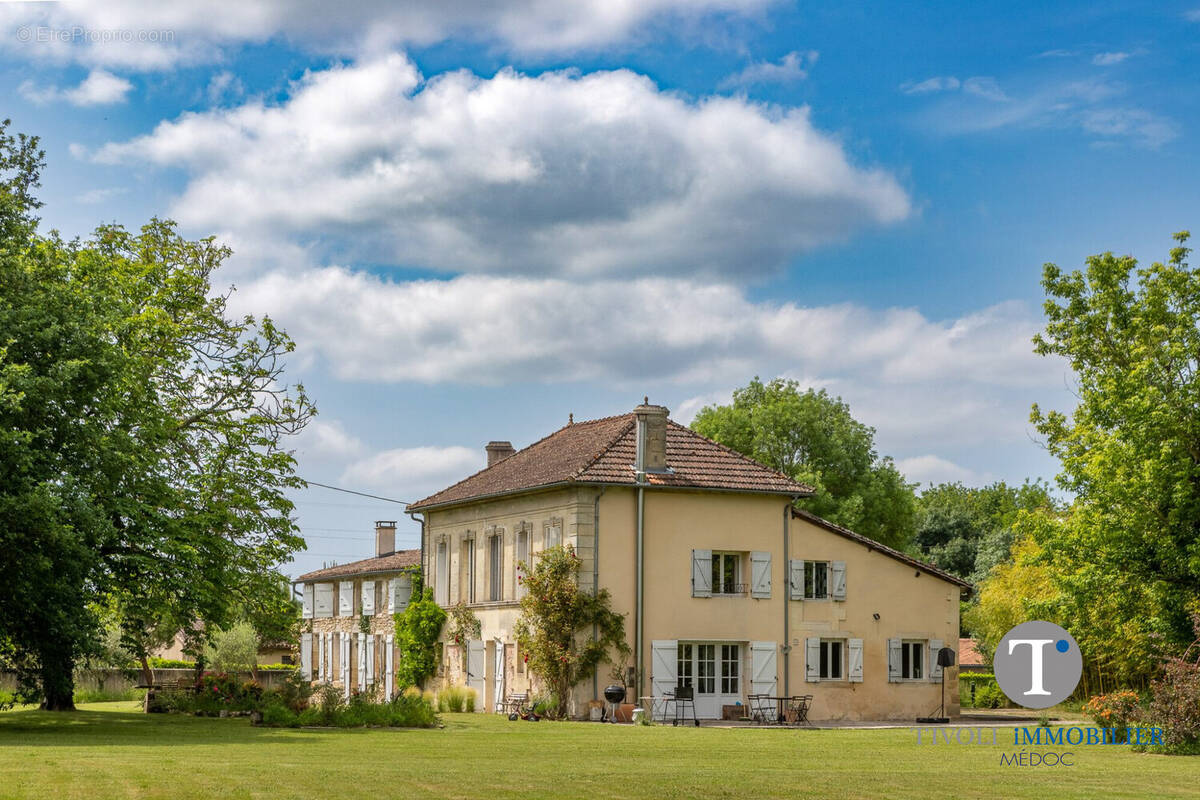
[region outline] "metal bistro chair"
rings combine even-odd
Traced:
[[[686,722],[686,712],[690,709],[691,719],[696,727],[701,726],[696,715],[694,701],[694,690],[692,686],[678,685],[675,690],[673,699],[675,704],[675,715],[672,721],[672,726],[678,726],[681,721]]]
[[[765,694],[751,694],[747,697],[750,708],[750,716],[753,721],[761,725],[768,724],[773,721],[776,713],[774,704],[770,696]]]
[[[789,706],[789,715],[791,724],[802,725],[812,725],[808,720],[808,713],[811,706],[813,695],[805,695],[801,696],[793,696],[790,701]]]

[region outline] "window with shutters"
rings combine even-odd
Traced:
[[[502,599],[502,571],[503,535],[498,533],[488,538],[488,600],[496,603]]]
[[[523,578],[525,570],[529,565],[529,547],[530,527],[527,523],[523,523],[516,533],[514,568],[514,595],[516,599],[520,599],[526,595]],[[525,567],[521,568],[523,563]]]
[[[438,603],[444,606],[449,605],[449,581],[450,577],[448,544],[443,540],[437,544],[437,559],[436,598]]]
[[[722,644],[721,649],[721,693],[728,695],[740,694],[739,686],[741,658],[739,645],[733,644]]]
[[[829,572],[829,562],[819,561],[804,561],[804,599],[826,599],[829,594],[828,580]]]
[[[844,678],[844,641],[835,639],[822,639],[820,643],[820,656],[819,677],[823,680],[838,680]]]
[[[925,676],[923,660],[924,653],[927,647],[927,642],[923,640],[904,640],[901,645],[901,678],[911,680],[922,680]]]
[[[554,518],[547,523],[544,528],[544,549],[561,546],[563,544],[562,537],[562,520],[558,518]]]
[[[711,591],[713,595],[746,594],[746,585],[741,582],[741,554],[732,552],[713,552],[711,557],[712,571]]]

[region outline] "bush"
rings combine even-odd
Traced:
[[[992,673],[973,672],[959,674],[960,706],[964,708],[999,708],[1008,705],[1007,699],[996,683]],[[971,691],[973,686],[975,691],[974,701],[972,704]]]
[[[1007,704],[1007,699],[998,685],[991,683],[983,686],[976,691],[975,708],[989,708],[991,709],[1000,708]]]
[[[258,654],[258,636],[253,626],[246,622],[238,622],[227,630],[217,631],[210,646],[205,651],[206,660],[216,668],[225,672],[248,671],[255,667]]]
[[[1200,752],[1200,664],[1183,658],[1173,658],[1164,665],[1163,675],[1152,682],[1147,719],[1152,725],[1163,728],[1163,751],[1176,754],[1192,754]]]
[[[13,693],[6,690],[0,690],[0,711],[6,710],[14,706],[16,702],[16,699]]]
[[[437,706],[439,711],[452,713],[471,712],[475,711],[476,697],[476,692],[473,688],[451,685],[440,690],[437,695]]]
[[[195,669],[196,665],[195,662],[189,661],[152,657],[147,660],[152,669]]]
[[[532,698],[531,707],[534,714],[540,717],[548,717],[552,719],[556,717],[556,713],[559,708],[559,699],[556,693],[552,692],[536,695]]]
[[[334,687],[324,687],[319,693],[315,703],[297,713],[278,702],[269,703],[263,710],[263,726],[279,727],[434,727],[438,721],[432,705],[420,695],[403,694],[387,702],[374,702],[369,695],[354,693],[347,702]]]
[[[1115,728],[1118,743],[1126,741],[1126,727],[1140,720],[1142,715],[1138,693],[1128,690],[1119,690],[1105,695],[1098,695],[1089,699],[1083,710],[1101,728]]]
[[[168,711],[206,716],[216,716],[222,711],[248,711],[262,708],[264,691],[260,685],[252,681],[243,682],[237,676],[223,673],[205,673],[197,683],[195,691],[173,690],[162,693],[160,702],[163,708]]]

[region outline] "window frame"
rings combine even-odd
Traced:
[[[713,569],[711,574],[710,596],[726,596],[746,594],[745,584],[741,581],[742,573],[742,553],[735,551],[711,551],[711,557],[710,561]],[[725,581],[726,565],[731,561],[733,565],[733,579],[730,583]]]
[[[803,600],[827,600],[831,599],[830,584],[831,561],[811,560],[805,559],[804,564],[804,577]],[[818,576],[818,567],[822,573],[820,583],[825,591],[821,594],[816,593],[819,587]]]
[[[819,656],[818,677],[820,681],[846,681],[848,672],[847,667],[848,648],[846,639],[836,638],[820,638],[819,643]],[[832,668],[835,664],[835,652],[836,658],[837,675],[833,674]]]
[[[925,655],[929,647],[928,640],[910,639],[901,639],[901,653],[900,680],[922,682],[927,680],[928,672]]]
[[[488,537],[488,602],[500,602],[503,598],[503,535],[502,531],[497,531]]]
[[[722,695],[739,695],[741,684],[741,648],[739,644],[721,643],[720,648],[719,660],[720,686]]]

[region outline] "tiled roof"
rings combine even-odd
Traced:
[[[972,584],[937,567],[919,560],[867,537],[831,522],[807,511],[793,508],[792,513],[794,518],[804,519],[829,531],[861,543],[870,550],[874,550],[948,582],[955,584],[969,591],[973,589]]]
[[[405,568],[419,565],[421,551],[417,549],[397,551],[385,556],[370,558],[330,567],[304,574],[296,578],[297,582],[306,582],[351,577],[359,575],[397,571]]]
[[[499,462],[431,496],[410,505],[409,510],[417,511],[437,506],[562,484],[604,484],[637,485],[633,467],[636,445],[635,414],[629,414],[570,424]],[[687,488],[802,495],[812,494],[811,488],[673,422],[668,422],[666,444],[667,473],[647,473],[648,485],[668,488]]]
[[[984,660],[978,649],[975,641],[970,638],[959,638],[958,660],[959,666],[968,667],[980,667],[986,665]]]

